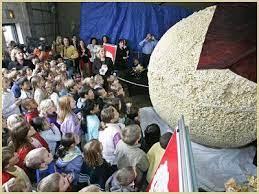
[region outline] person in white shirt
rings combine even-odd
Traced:
[[[52,82],[48,80],[49,81],[46,81],[45,85],[45,89],[47,93],[48,98],[52,100],[57,109],[58,112],[59,110],[59,104],[58,99],[59,101],[59,96],[57,92],[53,91],[55,90],[55,85],[52,83],[54,82]]]
[[[20,83],[21,93],[20,99],[21,99],[31,98],[32,100],[33,96],[31,89],[30,91],[31,87],[29,80],[25,77],[18,83]]]
[[[90,62],[91,61],[93,63],[96,57],[98,50],[99,52],[100,46],[99,47],[98,42],[96,38],[94,37],[92,37],[90,42],[92,43],[88,44],[87,48],[88,48],[91,54]]]
[[[114,154],[117,144],[121,138],[121,127],[118,123],[119,118],[119,114],[117,110],[112,106],[108,106],[101,111],[101,121],[102,121],[101,125],[102,130],[99,131],[99,135],[98,140],[102,143],[103,147],[103,152],[102,150],[103,158],[112,165],[116,165],[117,161],[115,153]]]
[[[3,90],[2,97],[2,115],[4,118],[8,118],[11,115],[16,114],[20,114],[20,110],[19,107],[21,104],[22,100],[20,99],[16,99],[14,96],[13,92],[9,89],[10,85],[10,80],[8,78],[4,77],[3,76],[2,83]]]

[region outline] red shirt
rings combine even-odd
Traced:
[[[21,148],[17,150],[17,154],[18,154],[19,161],[16,165],[23,169],[23,171],[24,169],[26,173],[27,170],[25,166],[24,161],[24,160],[26,156],[30,151],[34,149],[34,148],[35,147],[30,144],[26,145],[25,145],[21,147]]]
[[[7,181],[14,177],[14,176],[8,173],[9,172],[2,171],[2,184],[6,183]]]
[[[39,114],[37,110],[34,110],[36,111],[26,113],[24,116],[27,121],[27,122],[31,124],[33,118],[35,118],[39,116]]]
[[[49,152],[49,148],[47,143],[41,136],[38,132],[34,134],[33,137],[39,141],[43,147],[45,147]]]

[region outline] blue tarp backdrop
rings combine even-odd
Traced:
[[[114,44],[121,38],[128,40],[129,47],[133,50],[140,50],[138,43],[145,38],[148,32],[152,33],[158,39],[172,26],[183,18],[188,16],[193,13],[186,9],[180,7],[174,6],[164,6],[156,5],[149,3],[128,3],[81,3],[80,33],[80,37],[89,44],[91,37],[95,37],[100,40],[103,35],[108,35],[110,38],[110,42]]]

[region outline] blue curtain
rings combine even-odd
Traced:
[[[80,32],[80,36],[88,45],[92,36],[100,40],[103,35],[109,35],[111,43],[116,44],[119,39],[122,38],[128,40],[129,47],[133,50],[140,50],[138,43],[145,38],[147,33],[149,32],[155,35],[158,40],[169,28],[182,19],[193,13],[189,10],[175,6],[164,6],[156,5],[149,3],[128,3],[81,3]]]

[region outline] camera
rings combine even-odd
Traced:
[[[51,50],[51,47],[44,42],[42,41],[40,41],[38,46],[39,50],[47,52]]]

